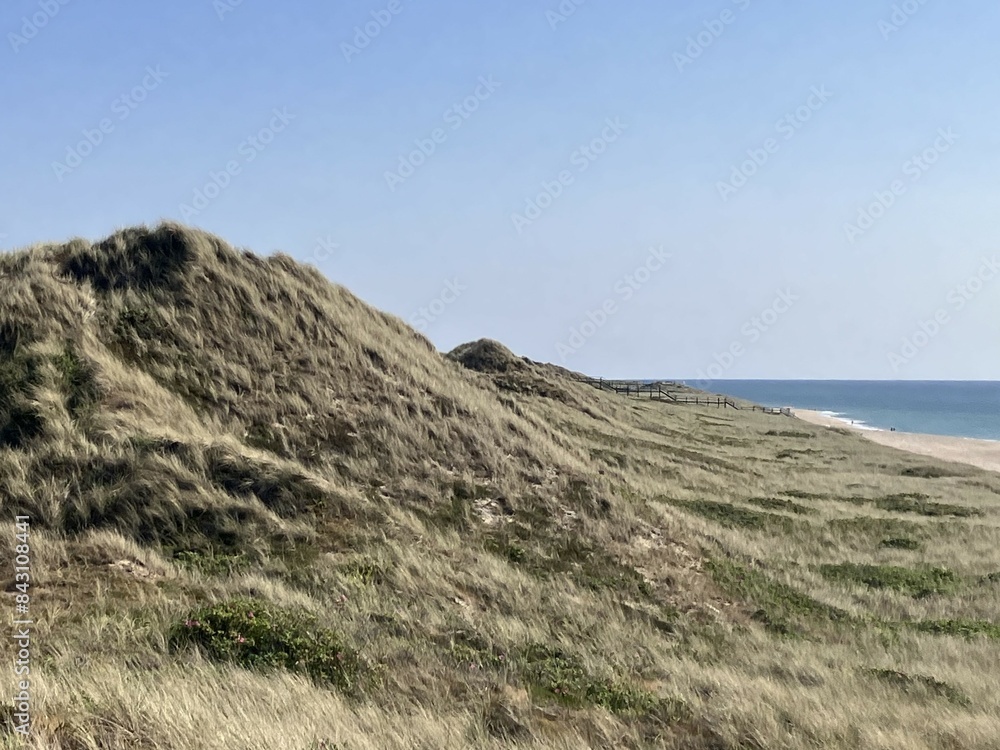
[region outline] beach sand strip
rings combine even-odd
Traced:
[[[968,464],[991,471],[1000,472],[1000,441],[994,441],[977,439],[859,428],[839,419],[831,417],[816,411],[792,409],[793,416],[807,422],[821,426],[843,428],[853,430],[876,443],[921,455],[937,458],[942,460]]]

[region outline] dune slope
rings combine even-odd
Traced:
[[[259,257],[197,230],[168,224],[124,230],[102,241],[41,245],[0,257],[0,509],[9,522],[26,515],[30,524],[31,729],[21,734],[16,710],[0,707],[0,748],[340,748],[597,747],[758,748],[762,747],[989,748],[1000,731],[1000,482],[996,475],[874,445],[855,435],[760,413],[676,406],[597,391],[559,368],[517,357],[497,342],[479,340],[442,355],[424,337],[286,256]],[[12,614],[18,582],[9,564],[2,576]],[[0,686],[15,696],[20,677],[4,669]],[[9,664],[16,654],[9,639],[2,648]]]

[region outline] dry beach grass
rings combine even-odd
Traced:
[[[627,399],[575,382],[561,369],[517,358],[494,342],[477,342],[444,357],[422,336],[285,256],[257,257],[197,231],[167,225],[123,231],[104,242],[41,246],[0,258],[0,503],[4,518],[27,513],[32,518],[32,728],[27,748],[202,749],[566,748],[995,748],[1000,734],[1000,475],[874,444],[847,430],[831,430],[784,417]],[[16,677],[3,669],[0,690],[12,696]],[[8,727],[0,748],[24,744]]]

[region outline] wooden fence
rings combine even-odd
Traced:
[[[759,411],[767,414],[782,415],[792,417],[792,410],[787,407],[768,407],[756,405],[752,405],[750,408],[751,411]]]
[[[711,406],[719,408],[745,409],[771,414],[791,416],[791,409],[754,405],[741,407],[733,400],[724,396],[694,396],[676,392],[685,387],[680,383],[668,381],[649,382],[636,380],[616,380],[600,378],[578,377],[577,381],[605,390],[629,397],[646,398],[677,404]]]
[[[680,384],[673,382],[648,382],[633,380],[608,380],[601,378],[590,378],[584,377],[577,380],[603,390],[607,390],[629,397],[646,397],[652,400],[658,400],[676,404],[702,405],[736,409],[740,408],[735,402],[727,397],[721,396],[716,397],[683,395],[669,390],[682,388]]]

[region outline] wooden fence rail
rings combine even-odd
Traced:
[[[741,409],[736,403],[727,397],[708,397],[679,395],[668,389],[672,388],[677,389],[681,387],[677,382],[651,382],[620,380],[606,380],[602,378],[577,378],[578,382],[586,383],[602,390],[606,390],[630,397],[641,397],[645,396],[652,400],[658,400],[676,404],[687,404],[713,406],[721,408]]]
[[[787,407],[770,407],[755,405],[750,407],[752,411],[760,411],[766,414],[771,414],[787,416],[792,416],[792,410]]]
[[[791,416],[791,409],[755,405],[740,407],[733,399],[723,396],[716,397],[681,395],[677,391],[684,387],[680,383],[667,381],[647,382],[635,380],[619,380],[585,377],[576,377],[577,381],[591,385],[599,389],[613,392],[630,397],[647,397],[652,400],[659,400],[674,404],[713,406],[719,408],[746,409],[771,414]]]

